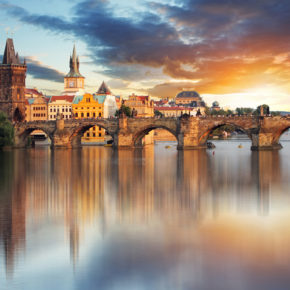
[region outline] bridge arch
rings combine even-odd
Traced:
[[[103,128],[112,138],[114,144],[114,132],[111,132],[105,125],[100,122],[93,122],[91,123],[86,123],[82,125],[77,126],[72,132],[69,138],[69,142],[71,143],[72,147],[80,147],[81,145],[81,139],[86,131],[87,131],[91,128],[97,126]]]
[[[209,137],[210,133],[214,131],[216,129],[221,127],[225,125],[229,125],[233,126],[238,129],[245,133],[249,138],[251,141],[252,139],[252,137],[249,129],[244,127],[243,125],[235,123],[235,122],[228,121],[224,121],[217,124],[218,123],[215,123],[209,126],[204,130],[202,132],[199,136],[198,144],[202,146],[205,145]]]
[[[28,138],[33,131],[39,130],[45,133],[52,142],[53,138],[53,134],[51,131],[44,127],[36,125],[32,125],[34,126],[25,127],[22,129],[17,129],[16,127],[14,141],[15,141],[15,145],[16,147],[19,146],[24,147],[28,145]]]
[[[283,134],[290,129],[290,124],[288,125],[287,125],[283,127],[279,130],[277,130],[273,139],[273,144],[278,144],[280,143],[280,139]]]
[[[153,130],[158,129],[163,129],[171,133],[176,139],[176,141],[178,141],[177,132],[174,130],[166,126],[157,124],[151,124],[146,126],[145,126],[138,130],[133,136],[133,146],[136,147],[142,147],[142,140],[145,136],[146,135]]]

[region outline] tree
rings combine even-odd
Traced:
[[[205,115],[211,115],[211,111],[209,107],[207,106],[206,105],[205,109],[204,113],[205,111]]]
[[[270,112],[272,116],[281,116],[281,112],[277,111],[272,111]]]
[[[240,108],[236,108],[235,112],[236,110],[236,112],[239,116],[242,115],[248,115],[253,113],[254,109],[248,107],[242,108],[244,107],[238,107]]]
[[[127,117],[131,117],[131,108],[122,104],[119,110],[116,111],[115,115],[116,117],[120,117],[123,112]]]
[[[158,117],[162,117],[165,115],[162,113],[158,110],[154,110],[154,116]]]
[[[14,129],[11,123],[7,118],[5,114],[6,113],[0,112],[0,148],[2,148],[5,146],[9,146],[13,145],[14,133]]]
[[[265,115],[269,115],[270,113],[270,109],[268,105],[264,104],[263,105],[256,107],[258,108],[254,111],[254,115],[259,115],[257,116],[261,115],[261,109],[263,106],[263,114]]]

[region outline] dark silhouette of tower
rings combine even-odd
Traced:
[[[7,117],[12,121],[16,121],[17,122],[25,120],[25,83],[26,73],[27,67],[25,61],[21,63],[19,58],[18,53],[15,53],[13,41],[11,38],[8,38],[6,42],[6,46],[4,52],[2,64],[0,64],[0,110],[6,113]]]

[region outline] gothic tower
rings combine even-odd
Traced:
[[[84,92],[84,80],[85,78],[80,74],[79,69],[79,57],[77,56],[75,46],[74,46],[72,55],[70,58],[70,70],[68,74],[64,77],[64,86],[65,90],[63,94],[74,95],[79,93],[79,94]]]
[[[14,46],[12,38],[8,38],[6,42],[6,46],[4,52],[2,64],[0,64],[0,110],[6,113],[10,121],[23,121],[25,118],[25,83],[26,73],[27,67],[25,61],[22,64],[19,59],[18,53],[15,54]]]

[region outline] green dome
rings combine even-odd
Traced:
[[[201,99],[200,95],[195,91],[183,91],[179,93],[178,93],[176,97],[177,98],[194,98]]]

